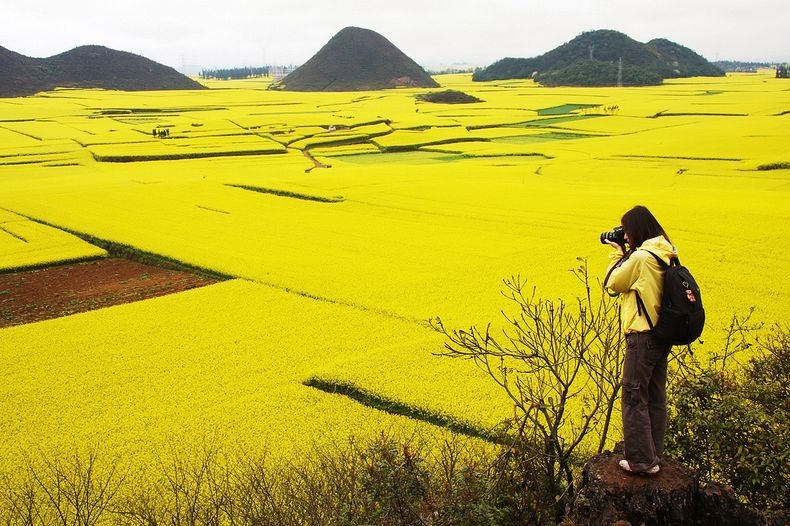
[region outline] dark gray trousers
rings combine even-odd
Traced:
[[[667,419],[666,398],[667,360],[671,346],[658,344],[650,333],[631,333],[626,335],[627,346],[623,369],[622,392],[622,409],[625,458],[634,472],[645,471],[658,463],[663,453],[665,428]]]

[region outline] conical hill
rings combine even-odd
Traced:
[[[384,37],[372,30],[355,27],[346,27],[336,34],[309,60],[280,81],[276,88],[291,91],[351,91],[374,90],[401,87],[438,87],[437,83],[420,66]]]

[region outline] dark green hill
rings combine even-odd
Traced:
[[[692,50],[679,44],[663,38],[658,38],[650,41],[645,45],[649,48],[655,50],[662,59],[666,67],[671,69],[670,74],[664,76],[665,78],[698,76],[724,76],[724,71]]]
[[[370,30],[356,27],[346,27],[336,34],[308,61],[281,80],[274,88],[290,91],[349,91],[372,90],[401,87],[438,87],[437,83],[415,62],[380,34]]]
[[[205,89],[204,86],[169,67],[131,53],[114,50],[101,46],[82,46],[48,58],[31,58],[0,47],[0,96],[5,97],[26,96],[60,87],[99,88],[130,91],[156,90]]]
[[[634,86],[657,85],[661,84],[663,80],[659,74],[646,69],[633,66],[623,66],[622,71],[618,71],[620,67],[614,63],[586,60],[579,60],[563,68],[550,70],[535,77],[536,81],[545,86],[582,86],[595,87],[615,86],[619,84],[623,86]]]
[[[0,97],[11,97],[29,94],[44,90],[49,77],[41,59],[30,58],[0,46]]]
[[[520,78],[552,79],[558,83],[570,70],[576,80],[572,85],[617,85],[617,74],[612,78],[610,65],[616,65],[622,60],[624,76],[627,70],[630,79],[642,79],[649,84],[654,84],[656,75],[661,79],[665,78],[695,76],[723,76],[723,72],[689,49],[664,39],[655,39],[644,45],[622,33],[611,30],[598,30],[583,33],[572,40],[542,55],[532,58],[505,58],[475,73],[472,80],[481,81]],[[578,76],[583,71],[589,80],[585,81]],[[595,63],[601,64],[600,72],[596,72]]]

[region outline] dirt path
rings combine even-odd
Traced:
[[[0,328],[38,321],[168,294],[215,283],[216,279],[193,273],[159,267],[121,258],[108,258],[0,275]]]
[[[305,173],[309,173],[311,171],[316,168],[331,168],[331,165],[327,165],[317,160],[310,152],[308,148],[305,148],[302,152],[304,156],[313,162],[315,166],[305,169]]]

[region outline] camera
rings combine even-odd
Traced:
[[[625,232],[621,226],[617,226],[610,231],[604,232],[600,234],[600,241],[602,244],[606,244],[609,242],[614,242],[621,246],[624,246],[626,242],[625,239]]]

